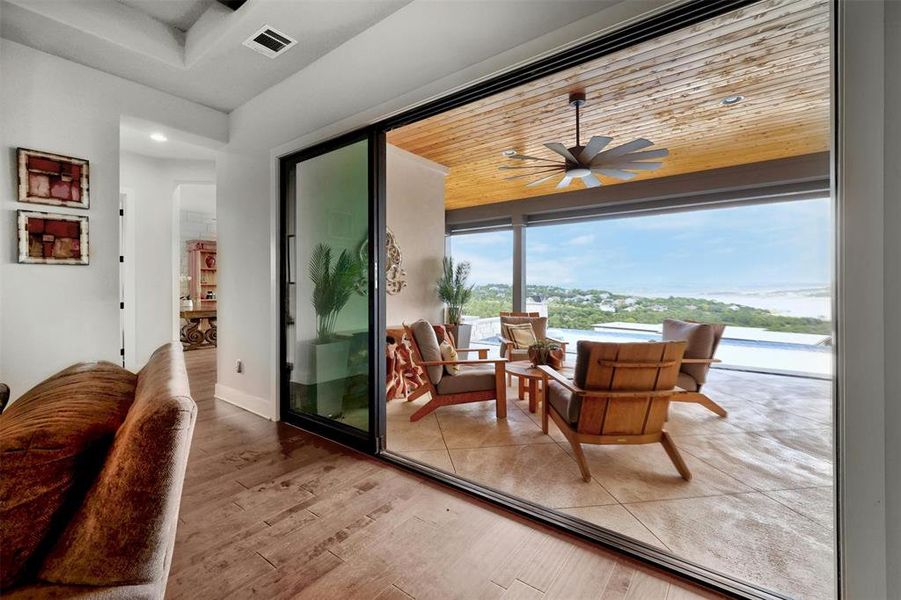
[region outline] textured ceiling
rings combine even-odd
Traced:
[[[567,102],[570,91],[585,91],[588,103],[582,110],[582,145],[593,135],[613,136],[612,147],[642,136],[671,151],[662,168],[641,174],[635,179],[647,179],[825,151],[829,146],[830,75],[829,6],[828,0],[767,0],[436,116],[389,132],[389,143],[448,167],[446,206],[451,209],[552,194],[559,177],[530,189],[524,184],[540,177],[504,180],[523,171],[500,171],[499,165],[522,163],[503,158],[502,151],[512,149],[524,154],[555,159],[559,158],[542,144],[554,141],[574,146],[574,111]],[[722,106],[721,99],[737,93],[745,99],[734,106]],[[584,188],[577,180],[566,191]],[[620,181],[600,176],[605,185]]]

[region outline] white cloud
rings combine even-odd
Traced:
[[[591,234],[587,234],[574,237],[567,241],[566,244],[572,246],[586,246],[595,243],[595,236]]]

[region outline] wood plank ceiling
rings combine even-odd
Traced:
[[[497,170],[499,166],[514,163],[501,155],[508,148],[524,154],[559,159],[542,144],[559,141],[571,147],[575,140],[574,110],[567,105],[570,91],[586,91],[587,103],[582,109],[582,145],[594,134],[614,137],[609,148],[642,136],[671,151],[660,170],[640,174],[635,180],[667,176],[824,151],[829,148],[829,0],[767,0],[736,11],[389,132],[387,142],[450,168],[446,184],[447,210],[550,194],[559,178],[533,188],[524,187],[532,179],[504,180],[515,172]],[[722,98],[738,93],[744,100],[732,106],[721,105]],[[622,182],[601,176],[604,185]],[[567,190],[582,189],[582,182],[574,182]]]

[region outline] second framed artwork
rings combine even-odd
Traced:
[[[18,222],[18,263],[85,265],[89,264],[89,225],[87,216],[25,211],[21,210],[17,212]]]
[[[88,160],[22,148],[17,148],[18,179],[18,202],[32,203],[79,208],[89,208],[90,200],[90,166]]]

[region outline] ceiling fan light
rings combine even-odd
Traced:
[[[586,177],[591,176],[591,171],[587,168],[579,167],[575,167],[566,170],[565,174],[569,177],[574,178],[582,178]]]

